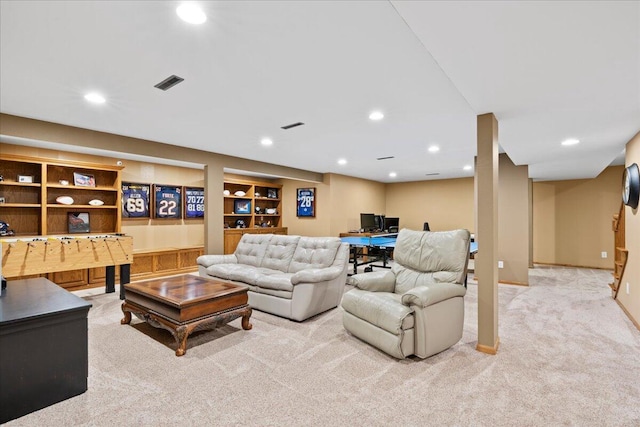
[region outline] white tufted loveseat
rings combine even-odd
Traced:
[[[349,257],[349,245],[336,237],[309,237],[289,235],[259,234],[243,234],[234,254],[220,255],[204,255],[197,258],[200,275],[248,285],[249,305],[253,308],[297,321],[302,321],[310,317],[335,307],[340,303],[346,281]]]

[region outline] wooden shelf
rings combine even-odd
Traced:
[[[39,188],[42,185],[39,183],[26,183],[14,181],[0,181],[0,186],[4,185],[9,186],[31,187]]]
[[[39,208],[42,206],[39,204],[19,203],[0,203],[0,208]]]
[[[6,201],[0,204],[1,219],[9,224],[10,228],[17,235],[46,236],[54,234],[66,234],[68,230],[68,214],[80,210],[90,211],[91,233],[113,233],[120,232],[121,224],[121,180],[120,175],[123,167],[76,161],[40,158],[17,155],[3,154],[0,158],[0,167],[4,180],[0,182],[0,196]],[[74,172],[93,176],[96,187],[88,187],[71,185],[63,185],[58,182],[64,180],[74,183]],[[55,204],[56,197],[71,195],[75,202],[73,205]],[[17,182],[19,175],[32,176],[34,183]],[[93,199],[104,201],[103,205],[97,206],[88,204]]]
[[[224,229],[224,253],[233,253],[240,239],[243,234],[287,234],[287,228],[282,225],[282,202],[281,197],[282,185],[270,182],[256,181],[249,179],[230,179],[224,181],[224,189],[228,190],[230,194],[223,197],[224,213],[224,222],[229,227]],[[232,213],[238,200],[247,201],[250,205],[250,212],[245,214]],[[235,219],[241,219],[245,221],[246,228],[235,228]],[[266,214],[265,209],[276,209],[277,214]],[[237,191],[242,191],[246,194],[240,197],[233,194]],[[267,227],[261,227],[260,224],[269,222]],[[266,197],[267,194],[275,195],[277,197]],[[256,207],[260,208],[260,212],[256,213]]]

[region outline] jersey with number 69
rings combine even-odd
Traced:
[[[149,185],[131,184],[123,184],[122,187],[123,192],[122,196],[123,214],[124,217],[139,218],[149,217]]]

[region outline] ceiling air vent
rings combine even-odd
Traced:
[[[287,125],[281,127],[281,129],[287,130],[292,128],[304,125],[304,123],[300,122],[296,122],[298,123],[295,123]]]
[[[386,157],[382,157],[376,159],[378,160],[383,160],[392,159],[396,157],[394,156],[388,156]]]
[[[183,81],[184,79],[178,76],[174,75],[173,75],[153,86],[157,88],[165,91],[179,83]]]
[[[429,173],[425,174],[425,176],[436,176],[441,174],[439,173]]]

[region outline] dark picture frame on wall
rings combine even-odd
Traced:
[[[151,184],[145,183],[122,182],[121,187],[122,195],[121,199],[122,207],[122,217],[126,219],[139,219],[150,218],[151,214],[150,210],[151,190]]]
[[[182,219],[182,186],[154,184],[154,219]]]
[[[184,186],[184,205],[185,219],[203,218],[205,211],[205,192],[203,187],[188,187]]]
[[[315,217],[316,213],[316,188],[315,187],[311,188],[297,188],[296,207],[296,215],[299,217]]]

